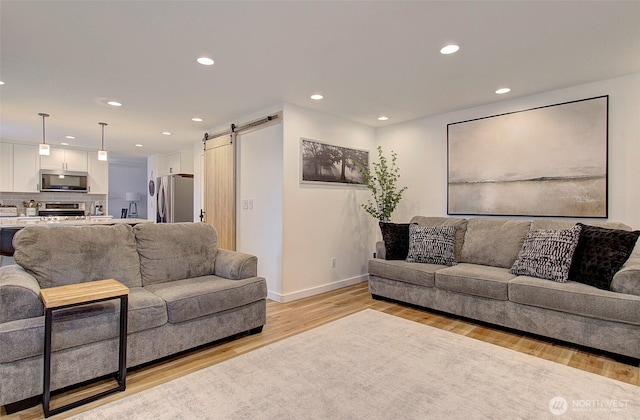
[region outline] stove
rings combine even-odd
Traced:
[[[52,216],[44,216],[40,215],[39,220],[44,221],[58,222],[63,221],[80,221],[89,220],[91,216],[64,216],[60,215]]]
[[[57,221],[64,220],[79,220],[85,218],[85,203],[56,202],[58,203],[41,203],[39,214],[43,220]]]

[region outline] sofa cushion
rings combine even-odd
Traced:
[[[217,233],[213,227],[204,223],[163,223],[161,224],[139,224],[134,227],[135,238],[137,242],[142,276],[142,282],[144,286],[160,283],[213,274],[215,267],[215,261],[218,248],[218,240]]]
[[[456,228],[454,226],[432,227],[420,226],[412,223],[409,227],[409,249],[406,261],[433,264],[438,264],[450,266],[455,265],[454,253]]]
[[[149,329],[161,326],[168,322],[168,316],[166,302],[161,298],[142,287],[137,287],[129,289],[128,310],[128,333],[132,333]]]
[[[416,223],[421,226],[437,227],[438,226],[454,226],[456,229],[456,239],[454,257],[456,261],[460,261],[463,244],[467,227],[467,219],[450,217],[436,217],[414,216],[410,221],[410,223]]]
[[[470,295],[479,296],[506,301],[508,298],[508,282],[517,276],[510,273],[508,269],[502,268],[464,263],[440,270],[435,273],[435,284],[437,288]]]
[[[58,310],[54,312],[52,331],[52,346],[54,351],[118,337],[119,331],[119,299]],[[35,318],[25,319],[0,324],[0,362],[4,363],[39,355],[43,353],[44,316]],[[164,325],[168,320],[165,301],[141,287],[129,288],[128,307],[128,334]]]
[[[620,270],[631,254],[640,235],[640,231],[631,232],[617,229],[610,229],[586,225],[578,223],[582,230],[571,267],[570,278],[575,281],[583,283],[605,290],[610,290],[611,283],[616,272]]]
[[[521,249],[525,237],[529,230],[530,222],[513,220],[475,218],[469,219],[459,262],[471,263],[506,268],[511,268]]]
[[[28,226],[14,235],[15,261],[36,278],[41,287],[45,288],[112,278],[119,281],[128,287],[138,287],[142,285],[140,274],[140,263],[135,240],[131,226],[125,224],[104,226],[100,225],[78,226]]]
[[[543,308],[604,320],[640,325],[640,296],[626,295],[610,291],[606,291],[587,285],[569,280],[565,283],[552,282],[547,280],[525,276],[519,276],[509,282],[509,300],[516,303]]]
[[[174,324],[238,307],[266,298],[267,292],[265,279],[261,277],[256,277],[240,280],[232,280],[210,275],[169,282],[153,284],[144,288],[160,297],[166,302],[169,322]]]
[[[368,270],[369,274],[407,283],[428,287],[434,287],[435,283],[434,273],[438,270],[447,267],[443,265],[416,263],[411,263],[399,260],[393,260],[371,259],[368,264]]]
[[[530,230],[538,230],[561,229],[568,229],[575,226],[576,222],[571,220],[549,219],[536,219],[531,222],[531,226]],[[627,231],[633,230],[629,226],[621,222],[607,221],[590,221],[587,225],[602,227],[612,229],[629,230]]]
[[[16,264],[0,267],[0,323],[26,318],[38,317],[44,315],[44,309],[42,301],[40,297],[40,286],[34,278],[25,274],[23,268]]]
[[[569,271],[574,253],[580,237],[581,225],[575,225],[569,229],[553,230],[530,230],[525,239],[521,250],[510,271],[513,274],[530,276],[562,282],[566,282],[569,276]]]
[[[385,259],[392,260],[403,260],[407,258],[409,247],[409,223],[399,224],[380,221],[379,224],[383,239],[385,250]]]
[[[640,250],[634,250],[629,258],[620,271],[617,272],[614,276],[611,285],[611,291],[640,296]],[[640,247],[637,243],[636,248],[640,248]]]

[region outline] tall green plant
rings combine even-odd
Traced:
[[[378,145],[378,161],[372,163],[373,170],[358,163],[357,166],[364,179],[364,184],[371,192],[375,203],[370,200],[362,206],[367,212],[375,218],[381,221],[389,221],[393,212],[400,201],[404,192],[408,187],[397,188],[396,184],[399,177],[399,169],[396,164],[397,156],[395,152],[391,151],[391,164],[389,165],[387,159],[383,154],[382,147]]]

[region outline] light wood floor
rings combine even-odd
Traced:
[[[226,341],[171,359],[128,372],[126,392],[115,394],[84,406],[50,418],[61,419],[135,393],[280,340],[367,308],[376,310],[504,347],[628,383],[640,386],[640,369],[637,365],[631,365],[616,361],[608,357],[537,338],[493,328],[443,315],[390,302],[373,300],[368,291],[366,282],[316,296],[284,304],[267,301],[267,322],[262,333]],[[9,419],[40,419],[44,417],[41,406],[36,406],[8,416],[2,408],[1,417]],[[69,396],[61,395],[56,402],[61,405],[69,402]],[[87,392],[93,392],[111,384],[91,386]],[[72,399],[83,395],[76,393]]]

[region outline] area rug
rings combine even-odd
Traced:
[[[78,415],[74,419],[400,419],[507,419],[588,418],[640,419],[640,387],[634,386],[445,331],[372,310],[360,312],[161,385]]]

